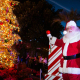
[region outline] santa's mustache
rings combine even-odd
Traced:
[[[70,38],[74,36],[78,33],[80,33],[80,29],[79,28],[74,31],[66,31],[68,32],[64,35],[66,38]]]

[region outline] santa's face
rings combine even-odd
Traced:
[[[66,39],[67,38],[70,38],[74,36],[78,30],[78,28],[74,26],[69,26],[65,29],[67,30],[67,34],[65,34]]]
[[[70,33],[75,31],[76,29],[76,27],[74,26],[69,26],[65,29],[68,30],[66,31]]]

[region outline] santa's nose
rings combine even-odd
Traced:
[[[74,29],[74,28],[75,27],[71,26],[65,29],[68,31],[70,31]]]

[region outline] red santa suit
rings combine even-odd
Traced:
[[[54,36],[50,42],[60,47],[62,47],[62,50],[63,56],[71,56],[76,54],[80,54],[80,33],[75,36],[72,36],[74,37],[70,39],[66,39],[64,36],[62,39],[58,39],[55,37]],[[77,74],[80,74],[80,58],[75,58],[77,59],[66,60],[62,59],[61,62],[61,67],[59,69],[60,72],[63,73]]]
[[[79,32],[75,32],[77,33],[70,38],[66,38],[65,36],[61,39],[57,39],[56,37],[52,37],[51,41],[50,39],[50,44],[55,44],[57,46],[62,47],[62,52],[63,58],[61,60],[61,66],[59,68],[59,72],[60,72],[67,75],[70,74],[69,76],[73,77],[72,74],[75,75],[78,75],[80,74],[80,32],[78,31]],[[77,79],[77,76],[76,77],[75,79],[73,78],[71,78],[71,79],[66,76],[65,77],[66,79],[64,80],[75,80],[76,79],[77,80],[79,79],[80,80],[79,78]],[[48,36],[51,38],[51,35]]]

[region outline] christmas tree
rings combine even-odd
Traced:
[[[16,54],[17,54],[16,50],[12,49],[12,46],[16,43],[17,45],[20,39],[21,42],[21,39],[19,35],[14,33],[14,30],[19,30],[17,31],[21,30],[19,28],[19,24],[18,24],[16,16],[13,14],[13,10],[14,8],[13,7],[19,3],[17,1],[7,0],[0,0],[0,66],[1,64],[3,68],[7,68],[15,66],[14,65],[14,63],[17,57]]]

